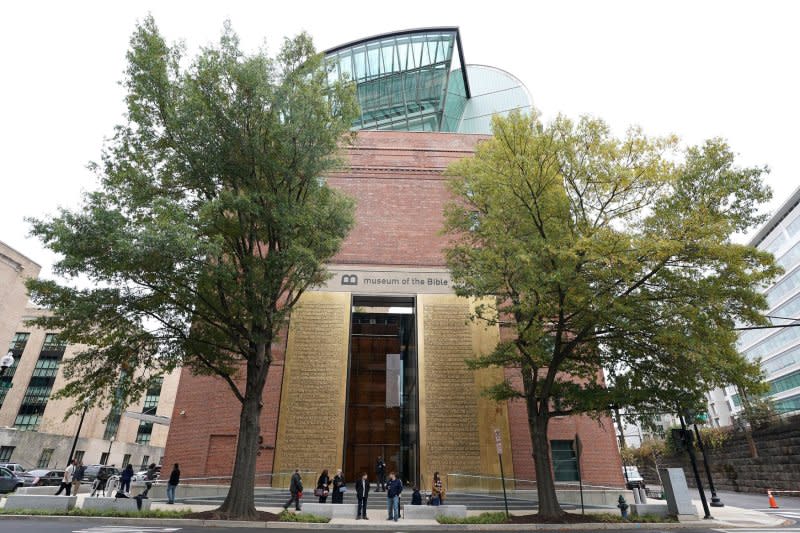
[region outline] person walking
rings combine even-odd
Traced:
[[[99,492],[105,495],[106,486],[109,476],[108,470],[102,466],[98,471],[96,478],[93,484],[93,488],[92,492],[90,496],[93,497]]]
[[[367,513],[367,506],[368,496],[370,489],[370,484],[368,480],[368,476],[366,472],[363,472],[361,478],[356,482],[357,508],[357,519],[361,519],[368,520]]]
[[[386,486],[387,496],[387,506],[388,516],[387,520],[391,520],[398,521],[399,515],[399,500],[403,487],[402,483],[396,476],[394,472],[389,472],[389,480]]]
[[[120,491],[126,494],[130,493],[130,487],[132,479],[134,475],[134,471],[132,465],[129,463],[122,472],[120,478],[121,482],[120,487]]]
[[[60,495],[64,491],[66,492],[66,496],[71,496],[71,486],[75,469],[76,460],[72,460],[65,470],[58,490],[54,495]]]
[[[179,464],[175,463],[172,471],[169,478],[167,487],[166,492],[167,492],[168,504],[174,504],[175,496],[175,491],[180,481],[180,473]]]
[[[72,494],[77,495],[79,491],[86,467],[82,463],[81,461],[77,461],[75,467],[73,474],[72,485]]]
[[[329,475],[329,471],[325,468],[317,480],[315,495],[319,497],[319,503],[326,503],[330,490],[330,485],[331,481]]]
[[[287,511],[289,506],[294,502],[296,511],[301,511],[300,500],[302,496],[303,487],[302,483],[302,479],[298,469],[296,469],[290,481],[290,498],[283,507],[284,511]]]
[[[431,492],[430,505],[434,506],[438,506],[442,504],[444,500],[445,496],[445,492],[443,486],[443,484],[438,471],[434,473]]]
[[[333,479],[333,485],[332,504],[342,504],[344,495],[346,491],[345,481],[341,469],[338,469],[336,474]]]
[[[382,456],[379,456],[376,462],[376,470],[377,482],[376,491],[380,492],[385,491],[386,487],[386,465],[384,461]]]

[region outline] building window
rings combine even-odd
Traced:
[[[124,469],[125,469],[130,462],[131,456],[131,454],[124,454],[124,455],[121,468]]]
[[[149,462],[150,457],[149,455],[145,455],[144,457],[143,455],[141,466],[140,464],[140,469],[143,470],[147,469]]]
[[[10,462],[13,452],[15,448],[14,446],[2,446],[0,449],[0,463]]]
[[[26,346],[31,333],[16,332],[9,344],[8,350],[14,356],[14,361],[11,367],[7,369],[4,375],[0,379],[0,408],[5,399],[7,393],[11,386],[14,375]]]
[[[50,333],[45,335],[45,339],[28,386],[24,396],[14,425],[17,429],[28,430],[36,430],[41,422],[58,370],[66,348],[66,344],[58,339],[56,334]]]
[[[55,449],[43,449],[38,460],[37,467],[43,469],[48,467],[51,459]]]
[[[84,450],[77,450],[74,455],[73,459],[77,461],[82,463],[84,458],[85,452]]]
[[[108,463],[109,457],[109,453],[107,452],[102,452],[100,462],[100,464],[105,465],[109,464]]]
[[[575,481],[579,481],[577,458],[575,453],[573,440],[553,440],[551,443],[551,448],[554,476],[555,481],[560,482]]]
[[[147,390],[143,406],[142,413],[149,415],[155,415],[156,413],[161,391],[163,380],[162,378],[154,378]],[[150,444],[153,426],[153,422],[140,421],[135,443],[145,445]]]

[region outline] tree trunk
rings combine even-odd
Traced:
[[[564,515],[557,498],[551,463],[551,458],[547,433],[548,417],[544,414],[531,418],[530,426],[538,496],[538,516],[548,520],[560,520]]]
[[[223,518],[241,520],[253,520],[257,518],[257,512],[254,503],[254,494],[256,462],[258,447],[258,438],[260,434],[260,416],[262,408],[262,396],[269,368],[264,356],[266,347],[259,347],[257,354],[248,361],[245,396],[240,415],[239,431],[233,472],[229,491],[224,501],[217,511]]]

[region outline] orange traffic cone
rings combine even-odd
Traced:
[[[771,491],[767,491],[768,496],[769,500],[769,504],[770,508],[776,509],[780,508],[779,507]]]

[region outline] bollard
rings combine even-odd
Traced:
[[[635,486],[631,488],[633,489],[632,490],[635,504],[639,504],[643,502],[641,502],[640,494],[638,489],[639,488]]]
[[[638,488],[640,499],[640,503],[642,504],[646,504],[647,502],[646,490],[643,486]]]

